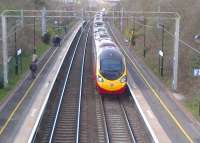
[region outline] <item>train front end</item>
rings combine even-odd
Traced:
[[[125,61],[123,57],[117,50],[113,49],[107,49],[105,48],[101,53],[97,61],[96,74],[96,83],[97,91],[101,94],[122,94],[126,91],[127,81],[127,71]]]

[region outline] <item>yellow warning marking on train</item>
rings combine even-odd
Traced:
[[[141,71],[138,67],[132,60],[125,50],[122,48],[121,48],[129,59],[130,61],[136,69],[137,71],[145,82],[147,86],[148,86],[155,96],[159,101],[162,106],[167,112],[170,116],[181,131],[184,135],[189,141],[189,142],[194,143],[194,141],[192,139],[181,125],[170,110],[169,110],[167,106],[160,97],[158,93],[156,91],[150,84],[146,79]],[[119,47],[123,47],[114,34],[113,34],[115,38],[117,41],[117,43],[121,46]],[[112,32],[113,33],[112,29],[110,28]]]
[[[49,58],[42,68],[41,70],[33,81],[29,87],[26,91],[24,95],[18,103],[17,105],[11,113],[10,115],[2,127],[0,131],[0,135],[2,134],[8,125],[11,120],[15,114],[17,110],[18,110],[22,103],[28,95],[35,83],[41,74],[48,63],[51,59],[51,58],[55,53],[57,50],[57,48]]]

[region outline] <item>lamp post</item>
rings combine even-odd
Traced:
[[[158,18],[157,21],[157,27],[159,30],[160,24],[159,26],[160,22],[160,13],[159,15],[160,11],[160,8],[161,0],[158,0],[157,5]]]
[[[144,17],[144,49],[143,53],[144,59],[146,56],[146,49],[147,51],[146,46],[146,19]]]
[[[173,66],[173,79],[172,86],[173,90],[177,90],[178,74],[178,66],[179,50],[179,39],[180,23],[180,17],[178,14],[178,16],[175,20],[175,31],[174,36],[175,34],[174,43],[174,51]]]
[[[162,77],[163,77],[164,65],[164,49],[163,51],[164,47],[164,24],[161,25],[162,29],[162,44],[161,48],[163,55],[162,57],[161,55],[161,65],[160,72]]]
[[[15,34],[14,38],[15,50],[15,63],[16,61],[15,66],[15,74],[19,75],[18,74],[18,61],[17,48],[17,39],[16,26],[15,28],[15,32],[14,36]]]
[[[3,58],[3,62],[4,78],[4,86],[5,88],[8,84],[8,56],[7,41],[7,18],[6,16],[2,14],[1,16],[2,24],[2,48]]]
[[[34,38],[33,36],[33,42],[34,46],[33,53],[36,54],[36,32],[35,23],[36,25],[35,20],[35,16],[34,18],[34,31],[33,29],[34,35],[33,34]]]

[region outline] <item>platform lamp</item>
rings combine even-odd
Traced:
[[[199,100],[199,118],[200,116],[200,98]]]
[[[36,32],[35,29],[36,31],[35,26],[35,16],[34,19],[34,38],[33,45],[34,43],[33,47],[34,45],[33,54],[36,54],[36,41],[35,36]]]
[[[14,42],[15,48],[15,74],[18,75],[18,64],[19,66],[18,61],[17,48],[17,30],[15,26]]]
[[[36,48],[36,31],[35,27],[36,23],[35,20],[35,16],[34,18],[34,37],[32,38],[34,38],[33,42],[34,46],[33,44],[34,48],[33,49],[32,62],[37,62],[37,56],[36,51],[37,53]]]
[[[162,28],[162,44],[161,48],[163,49],[161,49],[163,53],[163,56],[161,56],[161,64],[160,73],[163,78],[164,72],[163,73],[164,69],[164,24],[160,24],[160,25]]]
[[[146,50],[147,52],[146,45],[146,19],[144,17],[144,49],[143,53],[144,59],[146,56]]]

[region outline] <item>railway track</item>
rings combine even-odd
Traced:
[[[125,116],[123,110],[120,105],[118,98],[112,97],[102,97],[102,101],[103,111],[105,112],[104,115],[107,126],[107,130],[109,138],[109,142],[116,143],[122,142],[131,143],[135,143],[135,139],[134,136],[131,135],[133,134],[132,130],[129,130],[130,126],[129,127],[129,122]]]
[[[87,24],[81,33],[77,36],[75,41],[72,45],[72,47],[67,55],[63,65],[64,68],[61,68],[60,74],[52,91],[52,95],[49,102],[47,110],[44,115],[44,117],[42,120],[41,125],[36,136],[35,142],[74,142],[79,140],[79,129],[80,109],[82,89],[82,81],[84,61],[85,57],[83,53],[84,53],[86,46],[88,36],[89,28],[89,24]]]
[[[141,121],[143,120],[140,115],[139,111],[138,111],[136,106],[134,102],[134,100],[131,95],[128,97],[124,97],[126,98],[120,97],[119,101],[121,105],[121,109],[122,107],[124,111],[124,114],[126,114],[127,118],[128,119],[130,124],[130,128],[132,129],[134,137],[135,137],[135,141],[141,143],[146,143],[151,142],[151,140],[149,136],[148,135],[147,131],[143,122]],[[130,94],[129,92],[128,94]]]
[[[65,84],[66,85],[65,89],[63,89],[64,96],[60,100],[56,116],[54,121],[54,125],[51,133],[50,140],[49,142],[53,141],[54,142],[74,142],[74,141],[78,142],[79,140],[79,136],[80,112],[80,108],[82,92],[82,80],[85,55],[85,50],[83,49],[87,48],[82,45],[86,46],[85,42],[87,42],[87,37],[89,30],[89,26],[86,26],[85,32],[83,32],[77,44],[77,49],[74,53],[74,60],[70,67],[70,71],[68,72]]]
[[[95,107],[96,105],[95,100],[96,96],[94,95],[95,91],[93,77],[93,64],[92,41],[92,35],[91,31],[93,30],[90,30],[88,37],[86,53],[86,57],[85,58],[86,62],[84,70],[83,89],[81,109],[81,114],[80,133],[80,143],[93,143],[97,141],[96,138],[96,112]]]
[[[150,142],[150,138],[148,136],[144,126],[140,119],[140,116],[130,96],[124,95],[120,96],[122,97],[107,96],[103,96],[98,98],[96,104],[97,102],[97,121],[99,124],[98,130],[99,138],[99,142],[105,142],[110,143],[108,142],[117,143],[145,143]]]
[[[107,143],[111,142],[115,143],[144,142],[150,142],[139,114],[136,109],[133,102],[130,98],[131,96],[124,95],[120,97],[104,96],[95,95],[95,90],[92,75],[92,36],[89,23],[83,27],[83,32],[79,31],[75,38],[65,59],[52,91],[47,107],[34,141],[32,142],[44,142],[42,143],[51,142],[76,142],[85,143],[92,142]]]

